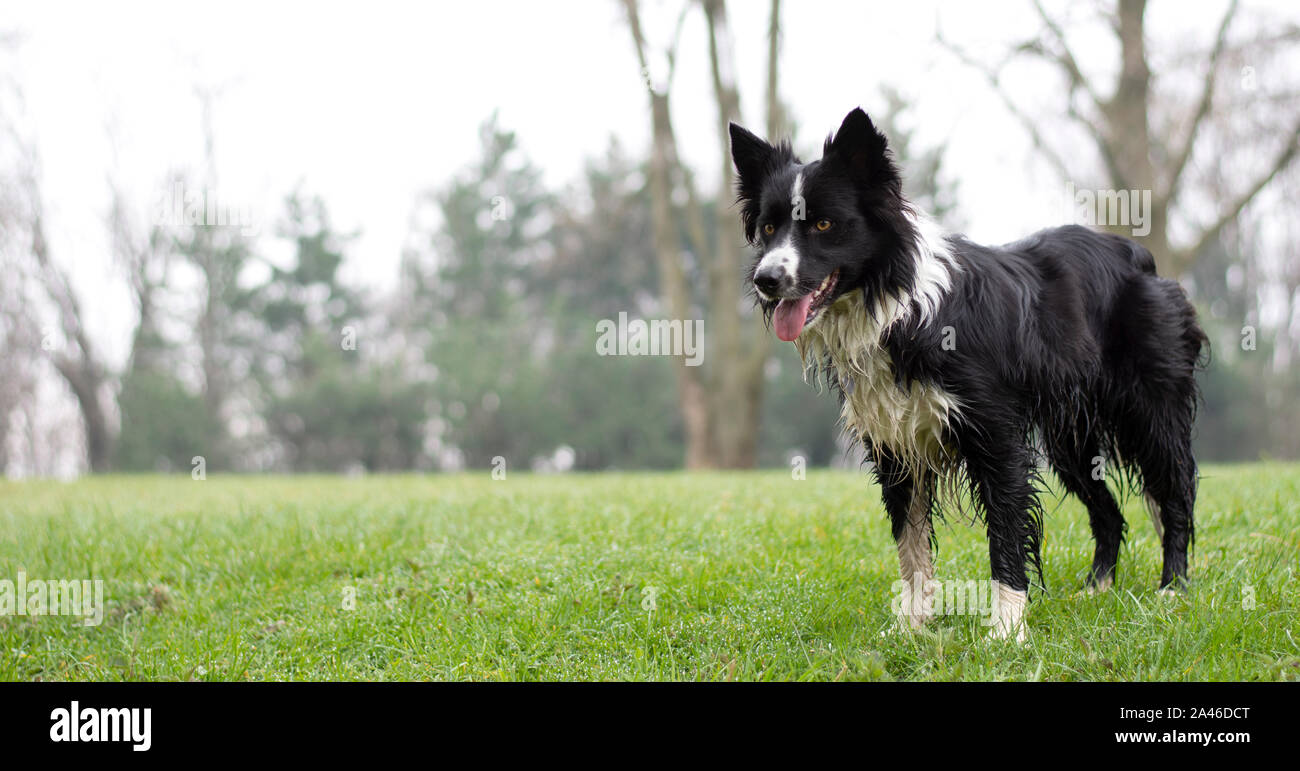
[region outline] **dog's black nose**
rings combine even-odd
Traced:
[[[785,271],[779,266],[774,266],[769,269],[761,269],[755,273],[754,284],[758,290],[769,296],[775,296],[779,294],[787,278]]]

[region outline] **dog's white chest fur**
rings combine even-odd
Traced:
[[[881,345],[882,331],[907,311],[892,298],[873,315],[867,312],[860,292],[853,292],[839,299],[796,341],[802,355],[828,356],[844,393],[841,415],[845,426],[855,437],[889,449],[899,460],[916,469],[927,467],[937,471],[946,466],[950,455],[944,445],[944,434],[948,424],[959,408],[956,398],[940,389],[913,382],[906,389],[897,383],[888,350]]]
[[[912,216],[916,230],[914,284],[902,297],[887,296],[868,312],[862,292],[851,292],[837,299],[795,342],[807,366],[809,353],[819,358],[828,355],[845,396],[841,414],[845,427],[857,438],[885,448],[915,471],[926,469],[941,472],[949,467],[954,457],[943,441],[946,428],[961,408],[958,399],[941,389],[914,382],[905,388],[897,383],[888,350],[880,343],[885,330],[918,312],[921,324],[933,319],[960,268],[934,221],[922,216]]]

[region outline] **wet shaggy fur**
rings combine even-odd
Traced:
[[[961,479],[988,531],[992,579],[1022,598],[1033,572],[1041,579],[1040,460],[1087,506],[1096,549],[1088,582],[1103,589],[1112,581],[1126,525],[1105,477],[1117,477],[1149,498],[1162,535],[1164,566],[1159,585],[1169,587],[1186,579],[1197,478],[1191,443],[1197,400],[1195,374],[1207,343],[1191,305],[1177,282],[1157,276],[1152,254],[1134,240],[1077,226],[1049,229],[1005,246],[982,246],[959,236],[942,236],[906,199],[885,139],[862,110],[853,110],[823,148],[823,158],[804,164],[786,144],[772,145],[733,123],[731,131],[740,213],[745,235],[757,252],[747,280],[769,321],[811,294],[814,312],[785,322],[802,354],[840,394],[846,427],[863,442],[879,480],[906,578],[929,572],[935,493],[946,480]],[[926,554],[916,552],[923,536]]]

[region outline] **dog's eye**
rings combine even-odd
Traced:
[[[774,233],[775,229],[774,225],[770,224],[763,225],[763,234],[770,236]]]
[[[820,232],[824,232],[830,229],[832,225],[831,221],[827,219],[820,219],[815,224],[816,229]]]

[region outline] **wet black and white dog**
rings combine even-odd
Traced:
[[[989,247],[941,233],[906,201],[885,138],[861,109],[855,109],[825,143],[822,159],[803,164],[786,142],[775,146],[732,123],[731,136],[744,234],[759,252],[748,277],[758,302],[781,340],[790,341],[841,395],[844,426],[865,444],[883,493],[905,580],[924,587],[932,576],[932,516],[936,495],[964,476],[976,509],[987,525],[996,610],[995,633],[1022,639],[1030,570],[1042,578],[1039,557],[1042,522],[1037,471],[1040,449],[1067,489],[1086,504],[1097,547],[1087,583],[1100,591],[1112,583],[1126,522],[1104,479],[1106,464],[1144,494],[1163,547],[1162,589],[1186,580],[1197,473],[1190,442],[1198,396],[1194,376],[1206,339],[1179,284],[1157,276],[1151,253],[1132,240],[1075,226],[1046,230],[1007,246]],[[903,616],[913,627],[926,620],[928,601],[909,591]]]

